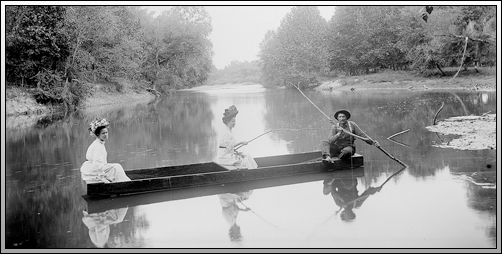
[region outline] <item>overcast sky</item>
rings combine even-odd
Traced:
[[[217,69],[224,69],[232,60],[245,61],[250,61],[258,59],[259,45],[268,30],[276,30],[279,26],[281,21],[285,16],[291,10],[292,6],[265,6],[207,6],[205,7],[212,19],[213,30],[209,38],[212,42],[214,51],[213,62]],[[331,18],[334,12],[335,6],[319,6],[320,13],[327,21]],[[171,7],[169,6],[149,6],[148,8],[159,13]],[[202,2],[201,5],[209,5],[215,3],[207,2]],[[155,4],[155,2],[141,2],[148,4]],[[222,2],[229,5],[232,2]],[[278,4],[283,4],[286,2],[278,2]],[[325,2],[329,4],[334,2]]]

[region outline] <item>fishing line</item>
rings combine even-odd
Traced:
[[[286,128],[283,128],[279,129],[272,129],[266,132],[261,134],[254,138],[246,142],[248,143],[264,135],[274,131],[297,131],[314,130],[321,130],[325,131],[330,129],[312,128],[308,128],[296,129]],[[245,145],[242,144],[238,146],[233,150],[236,150]]]
[[[245,208],[253,213],[265,222],[272,226],[276,228],[278,228],[277,226],[264,219],[263,217],[259,215],[250,208],[245,205],[242,201],[239,201],[239,203],[241,203]]]

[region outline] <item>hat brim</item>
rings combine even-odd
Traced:
[[[337,111],[334,115],[334,118],[337,119],[338,119],[338,115],[341,113],[342,113],[347,117],[347,121],[351,116],[350,112],[349,112],[346,110],[341,110]]]

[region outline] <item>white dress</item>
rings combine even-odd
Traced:
[[[130,181],[130,179],[125,173],[123,168],[120,164],[116,163],[107,163],[107,154],[106,149],[104,145],[104,141],[97,139],[88,147],[86,154],[86,160],[81,167],[81,173],[82,179],[88,183],[97,183],[102,182],[106,183],[113,182],[119,182]]]
[[[241,152],[235,153],[234,148],[236,142],[230,128],[226,126],[219,140],[218,145],[217,157],[215,161],[217,163],[227,167],[229,169],[244,168],[253,169],[258,167],[254,159],[249,153],[245,152]]]

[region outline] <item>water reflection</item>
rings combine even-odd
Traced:
[[[92,140],[86,129],[90,120],[98,116],[112,120],[111,132],[115,138],[107,142],[110,161],[121,163],[125,169],[156,167],[211,161],[216,154],[218,127],[223,126],[220,115],[228,105],[238,105],[240,118],[235,130],[236,135],[247,141],[269,130],[290,129],[306,131],[274,131],[255,140],[244,148],[256,157],[316,151],[330,127],[325,118],[297,91],[288,89],[278,90],[252,89],[252,94],[240,87],[222,93],[182,92],[161,98],[153,103],[101,108],[64,118],[45,119],[36,124],[26,124],[23,118],[6,120],[5,159],[5,240],[7,248],[79,248],[96,247],[89,239],[88,228],[82,221],[83,204],[79,204],[86,189],[81,186],[79,168],[85,160],[85,151]],[[325,112],[333,112],[340,108],[350,109],[361,128],[390,153],[411,167],[397,181],[388,183],[385,188],[399,191],[383,191],[366,199],[361,209],[352,209],[358,215],[352,223],[340,223],[344,230],[334,227],[325,227],[316,242],[305,241],[305,229],[331,215],[332,197],[321,195],[319,188],[324,177],[312,182],[293,181],[280,187],[260,181],[261,189],[254,187],[253,197],[245,203],[287,231],[281,232],[261,224],[262,220],[248,211],[236,218],[237,223],[246,233],[240,243],[246,247],[360,247],[445,247],[490,248],[496,246],[496,190],[466,184],[464,178],[452,182],[450,173],[469,175],[482,172],[497,175],[496,150],[463,151],[431,147],[443,137],[424,128],[431,125],[435,114],[444,101],[444,107],[437,120],[468,114],[480,115],[487,112],[497,113],[497,93],[426,91],[422,92],[388,91],[321,93],[305,91],[308,97]],[[121,247],[229,247],[228,233],[230,226],[222,221],[222,212],[216,196],[189,195],[181,193],[170,199],[159,194],[153,199],[143,197],[127,203],[140,208],[136,214],[131,205],[123,222],[110,225],[110,235],[107,245]],[[376,148],[361,143],[357,152],[364,155],[365,175],[356,186],[361,189],[383,181],[382,177],[397,171],[401,167]],[[407,128],[411,131],[395,139],[410,147],[405,147],[386,138]],[[379,235],[383,241],[377,242],[373,236],[384,226],[390,228],[385,236]],[[229,189],[218,193],[235,193],[242,190]],[[105,211],[120,207],[103,206]],[[192,209],[202,205],[208,209]],[[383,204],[393,209],[381,209]],[[447,167],[448,175],[442,172]],[[177,202],[162,202],[173,199]],[[335,241],[342,238],[350,241]]]
[[[110,247],[106,245],[110,236],[110,225],[122,223],[124,219],[128,210],[127,206],[126,208],[114,209],[99,213],[95,213],[89,214],[84,209],[82,221],[89,230],[89,235],[91,240],[96,247],[101,248]]]
[[[325,180],[323,183],[323,194],[326,195],[331,194],[335,203],[340,209],[335,213],[335,217],[341,210],[340,217],[343,221],[349,222],[355,219],[356,215],[352,209],[360,208],[363,203],[369,196],[374,194],[379,191],[380,191],[380,187],[377,188],[371,187],[365,190],[362,194],[358,194],[357,186],[358,184],[357,178],[352,177],[352,178],[343,179],[339,178],[334,178],[330,180]]]
[[[408,167],[403,167],[403,168],[390,176],[378,187],[368,187],[365,191],[360,194],[357,188],[359,181],[357,177],[345,178],[339,178],[335,177],[330,179],[325,179],[323,182],[323,194],[326,195],[331,194],[332,198],[339,209],[335,214],[335,217],[339,213],[342,221],[348,222],[352,221],[357,217],[353,209],[360,208],[366,199],[370,196],[378,192],[380,192],[384,185],[391,179],[404,171]]]
[[[218,195],[221,207],[222,207],[222,215],[225,220],[230,226],[228,234],[231,241],[238,241],[236,242],[242,241],[242,238],[240,226],[237,223],[237,218],[240,211],[247,211],[251,210],[247,207],[242,207],[242,201],[249,199],[250,195],[252,194],[253,190],[248,191],[235,193],[227,193]]]

